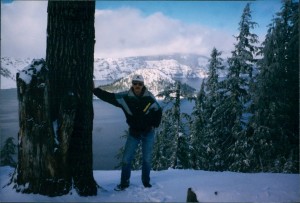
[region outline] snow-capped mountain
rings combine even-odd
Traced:
[[[175,54],[171,55],[147,56],[136,57],[132,57],[120,58],[116,59],[108,58],[95,59],[94,66],[94,77],[98,80],[116,80],[121,78],[131,73],[136,70],[148,68],[153,69],[157,69],[173,78],[202,78],[207,76],[208,58],[204,56],[189,54],[179,55],[181,54]]]
[[[172,78],[161,71],[157,69],[151,68],[146,68],[142,69],[139,69],[120,79],[109,85],[102,86],[102,88],[108,91],[116,92],[120,92],[128,90],[131,86],[132,84],[132,77],[136,74],[143,75],[145,85],[148,89],[150,91],[155,95],[156,95],[161,92],[165,89],[165,87],[169,86],[175,83],[176,82]]]
[[[208,63],[208,58],[204,56],[192,54],[174,54],[172,55],[144,56],[138,57],[112,58],[96,58],[94,61],[94,80],[107,80],[114,81],[122,78],[127,76],[137,70],[150,69],[154,69],[158,70],[163,73],[170,78],[203,78],[207,76]],[[24,59],[21,59],[9,57],[1,57],[1,66],[0,89],[16,88],[16,73],[20,71],[31,63],[32,59],[28,58]]]

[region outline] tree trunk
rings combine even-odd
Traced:
[[[17,190],[24,192],[30,192],[51,195],[60,195],[68,193],[73,185],[79,194],[84,196],[97,194],[97,185],[93,177],[92,151],[93,108],[92,103],[93,69],[95,34],[94,23],[95,1],[48,1],[48,17],[46,62],[38,61],[42,65],[43,69],[38,66],[34,69],[43,70],[32,75],[30,83],[26,82],[25,72],[18,75],[18,90],[20,122],[19,143],[19,164],[17,170]]]

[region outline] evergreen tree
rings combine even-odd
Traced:
[[[8,137],[10,138],[7,138],[3,147],[1,150],[1,162],[0,166],[7,166],[16,167],[16,165],[17,165],[12,156],[16,154],[16,144],[14,144],[14,138],[12,137]]]
[[[158,95],[165,97],[164,102],[168,103],[163,113],[163,117],[162,122],[158,130],[157,134],[157,138],[155,146],[153,160],[154,166],[153,168],[157,170],[166,169],[170,167],[175,168],[189,168],[190,161],[189,156],[189,138],[186,132],[185,125],[187,124],[182,120],[187,117],[182,115],[180,108],[181,102],[181,97],[186,94],[181,91],[181,83],[176,81],[175,85],[171,86]]]
[[[224,159],[228,157],[223,157],[225,149],[224,144],[228,136],[224,136],[224,116],[223,112],[225,111],[223,104],[223,95],[222,97],[223,88],[220,84],[219,71],[224,69],[223,62],[221,54],[215,47],[212,51],[210,60],[208,75],[206,83],[202,83],[200,91],[196,101],[196,105],[192,114],[194,119],[191,129],[192,149],[192,158],[197,160],[193,167],[193,168],[198,169],[220,171],[224,170]]]
[[[282,9],[273,20],[269,27],[268,31],[261,53],[263,57],[260,61],[259,66],[260,70],[255,87],[255,91],[252,92],[253,102],[252,109],[254,115],[250,123],[249,128],[253,129],[253,137],[255,154],[252,159],[256,160],[256,165],[255,169],[259,171],[284,172],[299,172],[299,166],[299,77],[299,19],[299,3],[291,1],[284,1]]]
[[[170,158],[173,152],[173,147],[174,147],[173,143],[174,141],[175,133],[173,125],[173,121],[170,118],[172,117],[172,113],[171,109],[169,109],[163,112],[162,121],[158,130],[156,134],[156,138],[154,146],[153,155],[153,170],[163,170],[167,169],[171,166],[171,162]]]
[[[210,160],[207,155],[207,150],[209,147],[207,146],[208,140],[205,140],[206,136],[204,135],[206,135],[204,131],[205,123],[206,120],[204,116],[204,103],[205,93],[204,88],[205,82],[203,79],[200,89],[199,93],[198,93],[195,101],[195,105],[192,113],[192,117],[193,121],[190,128],[191,128],[191,134],[190,132],[191,140],[191,148],[190,152],[191,162],[191,168],[198,170],[200,169],[205,170],[209,170],[208,166],[210,162]]]
[[[229,67],[229,71],[225,81],[224,82],[224,100],[222,103],[225,118],[224,133],[226,141],[222,147],[227,150],[224,157],[228,156],[226,163],[229,170],[238,171],[248,171],[250,166],[248,156],[250,152],[250,147],[248,139],[246,136],[246,125],[250,116],[248,108],[250,102],[249,88],[253,80],[253,75],[256,61],[254,57],[258,51],[258,47],[254,44],[258,43],[257,35],[250,32],[257,24],[250,19],[252,19],[251,15],[250,4],[247,4],[243,11],[239,25],[239,34],[236,38],[237,42],[231,56],[228,60]]]
[[[207,121],[207,125],[205,127],[206,137],[208,148],[208,153],[210,161],[209,165],[209,170],[221,171],[224,170],[224,159],[227,157],[224,157],[224,152],[226,149],[224,143],[227,139],[226,135],[223,130],[224,114],[221,113],[226,109],[223,109],[223,94],[222,96],[223,88],[221,85],[218,73],[219,71],[224,69],[223,63],[223,59],[221,57],[221,52],[214,48],[212,51],[211,56],[209,68],[209,73],[207,82],[205,90],[206,90],[206,109],[205,116]]]
[[[223,53],[219,52],[216,48],[213,48],[209,62],[210,62],[208,71],[208,75],[206,85],[206,92],[208,92],[208,96],[213,102],[211,103],[214,103],[217,99],[218,101],[218,91],[220,87],[219,86],[219,75],[218,73],[219,71],[224,69],[223,60],[221,57],[221,54]]]

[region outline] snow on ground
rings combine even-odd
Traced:
[[[18,193],[13,190],[11,185],[4,187],[9,181],[9,174],[13,173],[13,169],[9,167],[0,167],[0,182],[1,186],[0,191],[0,202],[60,202],[64,201],[69,202],[186,202],[187,188],[191,187],[195,191],[200,202],[300,202],[300,187],[299,174],[253,173],[213,172],[190,170],[175,170],[171,169],[163,171],[152,171],[151,176],[152,188],[144,188],[141,183],[140,179],[141,171],[132,171],[131,186],[125,191],[117,192],[112,189],[119,183],[120,171],[116,170],[108,171],[94,171],[94,176],[96,181],[101,187],[98,191],[98,195],[89,197],[81,197],[73,190],[67,195],[56,197],[51,197],[33,194],[24,194]]]

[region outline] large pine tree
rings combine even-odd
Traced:
[[[253,129],[253,135],[255,154],[253,158],[256,162],[256,170],[261,171],[284,172],[299,172],[299,3],[291,1],[284,1],[281,10],[273,20],[269,27],[268,33],[264,42],[262,52],[263,57],[260,61],[259,66],[259,72],[255,89],[252,94],[253,100],[253,104],[252,108],[254,115],[250,123],[249,128]]]
[[[222,100],[222,96],[221,94],[222,90],[220,84],[219,71],[224,69],[223,62],[221,57],[221,53],[215,47],[212,51],[210,61],[208,74],[207,81],[202,83],[200,91],[198,95],[194,109],[192,114],[194,119],[191,129],[191,144],[193,163],[193,168],[198,169],[209,170],[213,170],[217,171],[224,170],[223,167],[224,163],[222,155],[224,150],[223,147],[223,131],[222,124],[223,120],[222,115],[223,110],[221,108]]]
[[[180,90],[182,86],[180,82],[176,82],[176,83],[168,88],[163,92],[159,95],[165,97],[165,102],[169,103],[163,113],[162,122],[157,132],[157,136],[153,156],[153,168],[157,170],[167,169],[168,167],[175,168],[189,168],[190,163],[189,152],[189,138],[186,132],[185,125],[187,124],[183,120],[187,118],[187,115],[181,113],[181,97],[187,96],[187,92]]]
[[[258,47],[255,45],[258,43],[257,36],[250,31],[258,24],[252,21],[250,6],[249,2],[244,8],[239,25],[239,33],[236,38],[237,42],[234,47],[234,52],[233,50],[232,55],[228,60],[229,68],[227,77],[223,84],[224,86],[224,100],[222,104],[225,116],[224,133],[227,137],[223,147],[228,149],[225,156],[228,156],[226,163],[228,169],[235,171],[248,171],[250,166],[248,156],[249,146],[245,131],[249,116],[249,112],[248,107],[251,101],[249,90],[250,86],[253,81],[253,77],[256,61],[254,57],[258,51]]]
[[[205,117],[205,90],[204,92],[205,81],[203,80],[201,85],[200,90],[195,100],[195,105],[193,109],[192,116],[192,122],[190,128],[190,150],[191,168],[198,170],[200,169],[205,170],[209,170],[209,166],[208,166],[211,162],[210,158],[208,154],[209,148],[208,143],[210,143],[210,140],[205,139],[207,138],[205,131],[205,124],[207,123],[207,119]]]

